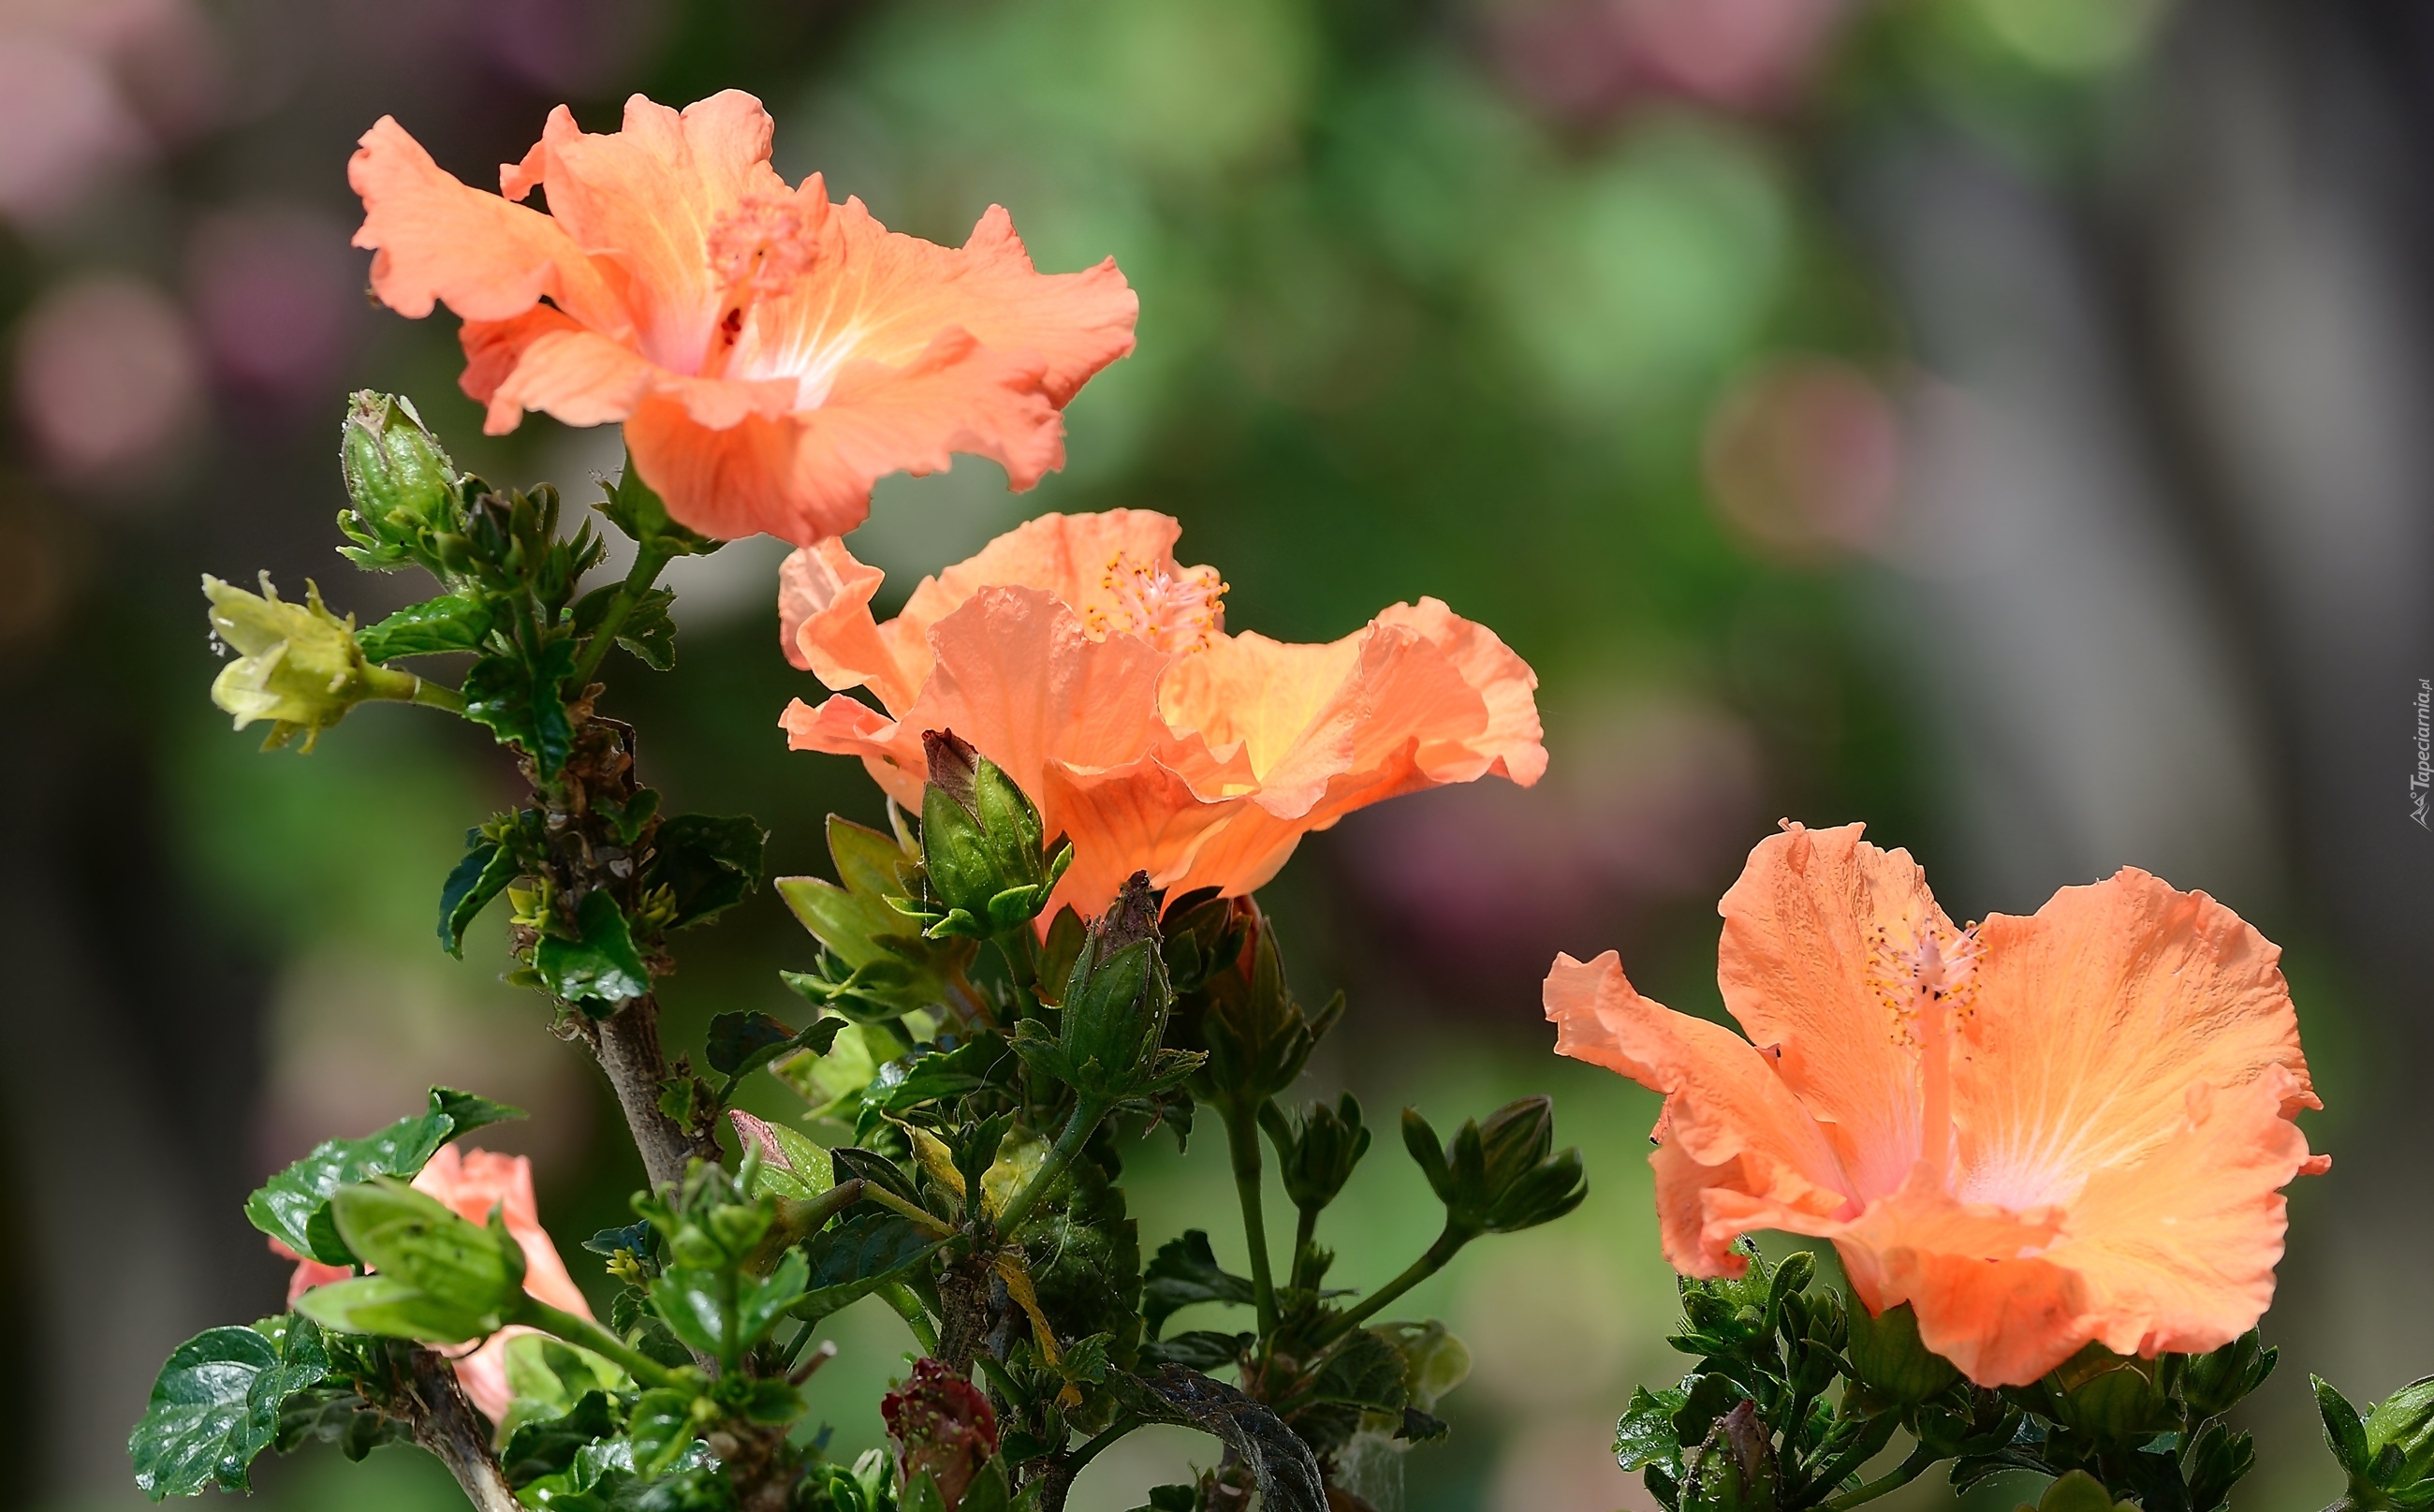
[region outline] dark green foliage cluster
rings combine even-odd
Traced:
[[[306,1292],[289,1315],[199,1335],[172,1356],[131,1443],[141,1485],[155,1497],[241,1486],[260,1452],[330,1439],[351,1454],[407,1438],[441,1456],[479,1506],[653,1512],[1055,1512],[1079,1469],[1123,1435],[1154,1422],[1192,1426],[1218,1446],[1198,1483],[1157,1489],[1153,1507],[1320,1512],[1362,1504],[1339,1473],[1349,1450],[1388,1453],[1448,1432],[1433,1411],[1468,1359],[1441,1323],[1381,1314],[1470,1241],[1562,1217],[1586,1193],[1578,1152],[1556,1149],[1547,1100],[1530,1098],[1462,1125],[1448,1142],[1407,1109],[1401,1132],[1446,1211],[1441,1235],[1401,1273],[1363,1293],[1334,1284],[1321,1223],[1374,1141],[1351,1096],[1289,1110],[1285,1099],[1344,1005],[1308,1008],[1292,993],[1276,931],[1253,899],[1162,895],[1138,873],[1099,919],[1047,909],[1072,854],[1012,780],[949,730],[924,733],[931,769],[918,823],[894,813],[892,833],[830,821],[835,876],[777,885],[816,944],[810,970],[781,973],[810,1011],[722,1013],[695,1052],[669,1058],[659,1042],[655,984],[672,969],[670,936],[740,902],[762,882],[763,830],[750,818],[666,814],[634,771],[634,732],[596,712],[610,647],[664,669],[675,648],[665,562],[719,545],[677,525],[630,469],[597,509],[637,547],[624,579],[581,593],[605,548],[588,523],[566,534],[555,489],[503,493],[457,472],[403,401],[358,395],[344,430],[347,556],[368,569],[423,568],[443,592],[360,633],[369,663],[450,651],[472,657],[459,690],[416,679],[410,701],[461,713],[511,751],[530,796],[469,831],[463,859],[438,887],[438,942],[455,954],[485,908],[509,905],[510,979],[548,997],[560,1033],[591,1047],[615,1088],[652,1184],[632,1202],[637,1221],[587,1242],[620,1285],[605,1326],[524,1294],[524,1254],[501,1215],[463,1216],[408,1184],[445,1143],[514,1111],[442,1088],[422,1112],[362,1139],[328,1142],[254,1194],[248,1216],[299,1254],[355,1274]],[[1202,1108],[1217,1113],[1239,1193],[1252,1275],[1226,1273],[1200,1229],[1167,1240],[1148,1261],[1122,1183],[1125,1146],[1157,1130],[1186,1141]],[[803,1421],[802,1381],[833,1353],[820,1328],[838,1309],[876,1296],[902,1317],[922,1357],[880,1407],[896,1452],[836,1464]],[[480,1418],[439,1352],[506,1327],[511,1405],[498,1423]],[[807,1119],[849,1131],[833,1145],[727,1108],[746,1077],[766,1071],[808,1097]],[[1259,1190],[1272,1150],[1297,1219],[1281,1269],[1271,1253]],[[1232,1309],[1231,1327],[1165,1332],[1185,1307]]]
[[[2270,1375],[2277,1354],[2253,1332],[2209,1354],[2126,1358],[2092,1344],[2028,1387],[1979,1388],[1925,1347],[1908,1304],[1873,1315],[1860,1300],[1831,1287],[1813,1290],[1814,1256],[1797,1251],[1773,1266],[1742,1240],[1748,1269],[1740,1280],[1682,1280],[1683,1330],[1669,1342],[1699,1363],[1673,1389],[1636,1391],[1617,1429],[1616,1454],[1671,1512],[1799,1512],[1853,1508],[1950,1461],[1950,1483],[1963,1492],[1999,1471],[2021,1469],[2055,1478],[2045,1512],[2129,1502],[2153,1512],[2220,1512],[2255,1459],[2250,1435],[2228,1426],[2223,1417]],[[1860,1472],[1900,1437],[1911,1447],[1897,1464],[1873,1480]]]

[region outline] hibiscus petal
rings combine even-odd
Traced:
[[[502,179],[511,192],[544,184],[552,215],[585,250],[614,261],[622,267],[642,351],[657,364],[682,375],[696,372],[709,348],[722,291],[707,256],[708,236],[719,218],[747,196],[793,194],[767,163],[775,125],[757,98],[730,89],[677,111],[635,94],[626,104],[621,131],[583,133],[562,105],[551,113],[536,153]]]
[[[614,332],[627,325],[626,311],[572,237],[550,216],[467,185],[442,170],[393,117],[384,116],[365,134],[349,165],[349,182],[364,201],[367,216],[352,239],[355,247],[376,249],[369,277],[382,301],[409,318],[426,317],[439,300],[469,320],[505,320],[523,314],[546,295],[587,325]]]
[[[1857,1208],[1847,1180],[1819,1128],[1779,1076],[1772,1058],[1721,1025],[1664,1008],[1632,988],[1613,951],[1587,963],[1559,954],[1544,984],[1547,1017],[1558,1026],[1557,1053],[1614,1070],[1667,1096],[1662,1144],[1678,1155],[1653,1161],[1660,1181],[1659,1212],[1674,1212],[1667,1258],[1685,1273],[1706,1276],[1736,1273],[1740,1267],[1728,1247],[1733,1237],[1752,1228],[1773,1227],[1812,1231]],[[1710,1206],[1729,1191],[1756,1200],[1725,1211],[1725,1222],[1709,1221]],[[1696,1248],[1675,1249],[1689,1243],[1688,1207],[1694,1192],[1701,1208]]]
[[[1040,802],[1048,826],[1073,841],[1075,856],[1040,919],[1052,920],[1057,908],[1070,903],[1086,919],[1103,913],[1134,870],[1148,869],[1152,885],[1174,898],[1203,884],[1190,879],[1191,866],[1204,840],[1244,808],[1241,802],[1203,801],[1184,778],[1152,757],[1105,772],[1080,772],[1058,761],[1046,764]]]
[[[926,763],[920,741],[921,728],[894,721],[849,696],[840,694],[824,701],[814,710],[799,699],[793,700],[780,717],[792,749],[860,756],[872,778],[896,800],[917,814],[926,779]]]
[[[1148,510],[1117,509],[1082,515],[1049,514],[1037,517],[994,539],[976,555],[919,582],[908,598],[900,618],[905,625],[925,627],[952,610],[985,586],[1016,584],[1045,590],[1088,623],[1094,611],[1108,615],[1117,606],[1106,583],[1112,564],[1120,556],[1140,564],[1174,569],[1174,547],[1181,532],[1178,521]]]
[[[620,421],[628,416],[654,382],[654,369],[633,350],[587,330],[544,327],[529,318],[518,324],[525,333],[512,369],[489,393],[484,431],[494,436],[514,430],[525,410],[544,412],[572,426],[586,426]],[[469,362],[469,381],[474,366]]]
[[[1719,983],[1727,1007],[1754,1042],[1775,1048],[1779,1074],[1826,1127],[1861,1196],[1873,1198],[1899,1189],[1919,1154],[1920,1096],[1913,1060],[1899,1036],[1899,1024],[1870,981],[1872,942],[1879,925],[1910,932],[1922,918],[1941,918],[1920,870],[1904,850],[1888,852],[1862,842],[1859,824],[1817,832],[1793,824],[1755,848],[1742,874],[1718,905],[1724,921],[1719,951]]]
[[[1467,685],[1482,697],[1487,711],[1486,726],[1464,742],[1464,751],[1483,764],[1474,776],[1493,772],[1526,787],[1535,783],[1547,765],[1541,720],[1534,697],[1538,679],[1529,666],[1487,627],[1455,615],[1442,600],[1424,596],[1416,605],[1397,604],[1377,615],[1377,624],[1409,628],[1426,637],[1450,661]],[[1431,776],[1441,782],[1468,781],[1448,769],[1431,769]]]
[[[841,541],[831,538],[792,553],[781,565],[780,575],[780,644],[791,663],[814,673],[824,685],[837,692],[869,684],[889,709],[909,707],[929,662],[911,674],[900,665],[893,644],[882,635],[868,607],[884,573],[853,558]]]
[[[2290,1078],[2288,1115],[2317,1104],[2306,1083],[2296,1018],[2272,944],[2205,893],[2180,893],[2151,874],[2131,868],[2101,884],[2061,889],[2034,917],[1991,917],[1979,931],[1984,952],[1953,1084],[1966,1195],[2018,1206],[2070,1199],[2088,1174],[2134,1162],[2184,1129],[2185,1091],[2194,1085],[2244,1088],[2279,1068]]]

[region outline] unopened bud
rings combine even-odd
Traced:
[[[1095,924],[1068,979],[1059,1016],[1059,1042],[1069,1062],[1078,1074],[1094,1062],[1107,1077],[1126,1079],[1160,1046],[1173,997],[1157,945],[1156,902],[1144,871],[1130,879],[1102,919]]]
[[[2278,1349],[2263,1345],[2259,1332],[2254,1329],[2215,1351],[2187,1357],[2181,1375],[2182,1395],[2193,1421],[2220,1416],[2255,1390],[2270,1376],[2278,1359]]]
[[[2360,1512],[2418,1512],[2434,1504],[2434,1376],[2409,1383],[2369,1410],[2362,1422],[2348,1402],[2327,1383],[2312,1378],[2330,1444],[2348,1475],[2349,1488],[2341,1505]]]
[[[1941,1395],[1960,1377],[1958,1367],[1923,1346],[1914,1309],[1906,1302],[1871,1315],[1864,1305],[1854,1306],[1848,1314],[1846,1349],[1854,1378],[1876,1395],[1905,1406],[1916,1406]]]
[[[1277,1147],[1280,1171],[1289,1199],[1301,1211],[1314,1212],[1333,1202],[1370,1146],[1372,1134],[1363,1125],[1358,1101],[1347,1091],[1334,1108],[1321,1102],[1311,1103],[1296,1125],[1270,1103],[1262,1106],[1260,1120]]]
[[[310,581],[305,604],[282,600],[265,572],[259,595],[205,574],[202,581],[213,632],[238,656],[216,676],[210,692],[214,704],[232,715],[236,729],[266,718],[275,725],[266,746],[276,747],[301,733],[301,748],[309,751],[320,731],[339,722],[355,703],[370,697],[411,696],[416,679],[369,665],[356,642],[351,616],[342,620],[329,612]]]
[[[1679,1503],[1680,1512],[1774,1512],[1778,1503],[1778,1480],[1774,1457],[1766,1425],[1757,1416],[1754,1401],[1743,1400],[1713,1424],[1686,1465]]]
[[[1044,905],[1071,855],[1070,847],[1052,861],[1042,853],[1042,821],[1035,804],[1004,772],[950,730],[923,733],[930,777],[922,806],[924,860],[932,890],[948,913],[930,932],[988,938],[1029,922]]]
[[[354,513],[349,532],[361,549],[352,555],[366,567],[401,566],[411,558],[406,548],[431,533],[451,528],[461,475],[420,421],[409,401],[367,390],[354,394],[342,430],[341,467]]]
[[[1440,1149],[1432,1129],[1414,1109],[1404,1110],[1403,1131],[1407,1147],[1447,1208],[1448,1229],[1466,1235],[1518,1231],[1564,1216],[1586,1200],[1586,1187],[1578,1149],[1552,1152],[1551,1104],[1538,1095],[1504,1106],[1483,1122],[1466,1121],[1448,1148]]]
[[[2039,1410],[2065,1425],[2102,1439],[2134,1437],[2177,1426],[2179,1416],[2167,1375],[2177,1364],[2120,1356],[2092,1342],[2040,1381],[2034,1389],[2040,1394]]]

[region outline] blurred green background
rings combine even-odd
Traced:
[[[1611,1512],[1652,1504],[1605,1451],[1629,1385],[1676,1374],[1643,1160],[1654,1098],[1549,1053],[1535,986],[1553,952],[1619,949],[1641,988],[1684,1010],[1715,1012],[1713,901],[1778,816],[1868,825],[1922,858],[1955,916],[2031,909],[2052,889],[2134,863],[2218,894],[2287,947],[2336,1172],[2301,1186],[2248,1508],[2320,1506],[2337,1488],[2305,1411],[2305,1370],[2374,1397],[2434,1365],[2417,1098],[2434,1045],[2425,1007],[2434,843],[2410,816],[2418,679],[2434,675],[2434,376],[2426,369],[2434,21],[2412,0],[7,0],[0,4],[0,572],[1,902],[10,961],[0,1001],[0,1441],[24,1506],[133,1506],[123,1440],[163,1354],[197,1328],[274,1309],[283,1275],[237,1211],[244,1192],[319,1137],[372,1128],[446,1080],[534,1110],[482,1141],[531,1154],[560,1249],[615,1220],[639,1175],[601,1080],[499,972],[498,919],[454,963],[433,947],[430,907],[464,829],[516,795],[496,752],[421,710],[366,710],[305,758],[260,755],[213,710],[197,574],[319,580],[334,606],[376,619],[412,591],[336,560],[334,434],[348,388],[405,390],[475,471],[589,499],[618,441],[537,418],[494,439],[459,391],[453,318],[408,323],[367,303],[343,168],[354,136],[389,112],[469,182],[521,156],[553,103],[607,130],[631,90],[675,104],[736,86],[768,103],[788,178],[818,170],[896,229],[951,243],[1000,201],[1050,271],[1116,257],[1140,296],[1140,346],[1069,408],[1070,466],[1019,497],[988,463],[884,484],[853,549],[890,574],[883,604],[1033,511],[1146,506],[1183,519],[1182,558],[1225,573],[1229,627],[1316,641],[1426,593],[1495,627],[1541,673],[1550,777],[1404,799],[1311,840],[1268,893],[1305,998],[1345,987],[1353,1009],[1307,1083],[1449,1123],[1540,1090],[1590,1159],[1591,1202],[1561,1225],[1473,1247],[1412,1299],[1470,1342],[1478,1368],[1447,1406],[1453,1440],[1409,1455],[1409,1512]],[[774,644],[772,542],[678,565],[678,670],[616,664],[609,711],[640,726],[644,774],[678,806],[763,817],[781,873],[822,869],[820,816],[879,808],[856,764],[784,750],[777,711],[817,688]],[[808,941],[767,893],[687,944],[668,1000],[677,1044],[728,1007],[792,1007],[774,971],[809,964]],[[260,1471],[266,1506],[416,1512],[463,1505],[436,1464],[392,1450],[360,1469],[317,1450]],[[1424,1184],[1387,1141],[1337,1211],[1338,1277],[1374,1285],[1434,1232]],[[836,1320],[843,1356],[815,1381],[842,1447],[880,1441],[875,1395],[910,1341],[870,1305]],[[1149,1246],[1228,1208],[1221,1151],[1144,1145],[1131,1189]],[[1073,1505],[1113,1512],[1211,1445],[1151,1433],[1094,1465]],[[765,1077],[750,1107],[797,1111]]]

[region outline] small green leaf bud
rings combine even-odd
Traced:
[[[363,566],[390,568],[413,560],[413,550],[433,533],[452,528],[462,476],[422,422],[409,401],[367,390],[354,394],[342,430],[341,467],[353,509],[352,521],[342,521],[359,549],[350,554]]]
[[[948,912],[931,933],[987,938],[1028,924],[1043,907],[1071,852],[1068,847],[1053,860],[1043,855],[1041,819],[1036,805],[999,767],[948,730],[923,732],[930,777],[922,806],[924,860],[933,892]]]
[[[2278,1349],[2263,1346],[2259,1331],[2254,1329],[2215,1351],[2187,1357],[2181,1373],[2182,1395],[2193,1422],[2222,1415],[2255,1390],[2270,1376],[2278,1359]]]
[[[202,580],[213,632],[238,655],[215,678],[210,694],[215,705],[232,715],[236,730],[265,718],[274,723],[266,749],[280,747],[300,734],[300,749],[311,750],[320,731],[339,722],[355,704],[369,698],[411,698],[419,681],[412,675],[371,666],[356,643],[351,616],[342,620],[329,612],[310,580],[305,604],[281,600],[266,572],[261,577],[263,593],[255,594],[205,574]]]
[[[1415,1110],[1406,1109],[1402,1127],[1408,1148],[1448,1211],[1448,1230],[1467,1237],[1489,1232],[1516,1232],[1568,1214],[1586,1197],[1586,1186],[1577,1148],[1551,1154],[1552,1123],[1551,1099],[1541,1096],[1520,1099],[1495,1111],[1483,1122],[1466,1121],[1446,1151],[1437,1149],[1434,1133]]]
[[[1905,1302],[1872,1315],[1863,1304],[1852,1307],[1848,1314],[1846,1349],[1854,1378],[1877,1396],[1905,1406],[1916,1406],[1941,1395],[1959,1379],[1959,1368],[1923,1346],[1913,1307]]]
[[[1271,1103],[1262,1104],[1260,1118],[1277,1152],[1279,1168],[1289,1198],[1301,1211],[1316,1212],[1333,1202],[1370,1146],[1372,1132],[1363,1125],[1359,1102],[1347,1091],[1333,1108],[1322,1102],[1311,1103],[1296,1125]]]
[[[1778,1503],[1778,1476],[1769,1434],[1753,1402],[1745,1400],[1715,1422],[1687,1463],[1678,1512],[1774,1512]]]

